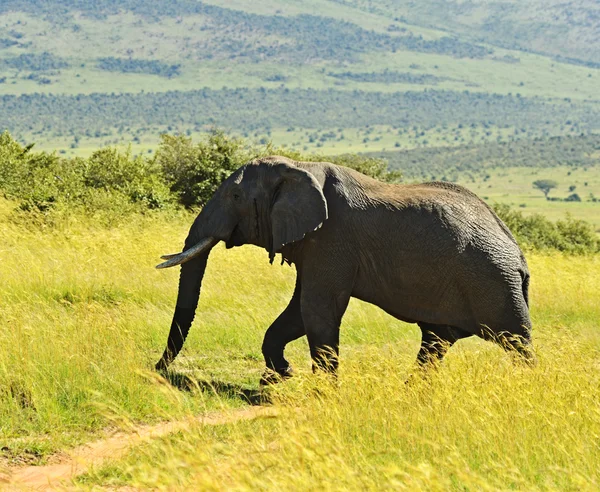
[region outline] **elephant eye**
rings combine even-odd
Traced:
[[[237,193],[235,193],[233,194],[233,198],[235,201],[239,201],[240,197],[241,196]]]

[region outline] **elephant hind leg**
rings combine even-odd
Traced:
[[[495,332],[486,326],[482,328],[479,336],[486,340],[492,341],[500,345],[505,351],[518,356],[515,361],[524,362],[533,367],[537,362],[533,349],[530,330],[527,324],[521,324],[518,329],[513,329],[509,331],[501,331]]]
[[[422,340],[420,349],[417,356],[417,362],[420,367],[427,367],[439,363],[443,358],[449,349],[457,340],[472,335],[457,328],[446,325],[438,325],[420,322],[418,324],[422,332]]]
[[[524,295],[521,301],[508,309],[504,309],[493,316],[496,322],[492,323],[481,322],[478,335],[483,339],[492,341],[500,345],[508,352],[519,356],[514,360],[524,362],[530,365],[535,365],[536,361],[532,345],[531,332],[532,326],[526,301]]]

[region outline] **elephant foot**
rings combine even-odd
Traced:
[[[291,366],[285,368],[280,370],[275,370],[268,368],[266,368],[260,380],[259,384],[261,387],[276,384],[292,377],[293,373]]]

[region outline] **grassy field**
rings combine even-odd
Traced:
[[[275,145],[305,152],[332,155],[344,153],[370,152],[432,146],[450,146],[500,141],[508,141],[512,138],[532,138],[541,134],[531,130],[525,135],[515,135],[515,127],[501,128],[493,126],[486,128],[474,128],[460,126],[427,128],[416,125],[408,127],[395,127],[387,125],[374,125],[369,127],[347,128],[301,128],[292,126],[285,128],[273,128],[267,133],[261,130],[252,132],[229,131],[231,135],[242,136],[253,142],[271,142]],[[96,137],[79,136],[76,141],[73,137],[48,137],[32,136],[36,150],[56,151],[63,155],[87,157],[103,146],[131,147],[133,154],[150,154],[155,151],[159,143],[162,131],[158,128],[153,131],[145,132],[126,132]],[[175,127],[170,131],[188,135],[197,140],[206,135],[206,131],[197,131],[189,127]],[[577,132],[566,130],[566,134]]]
[[[564,166],[544,169],[530,168],[496,168],[483,172],[478,175],[458,175],[457,182],[469,188],[490,203],[496,202],[508,204],[519,209],[525,214],[539,213],[555,221],[564,218],[567,213],[576,218],[582,219],[592,223],[600,233],[600,202],[589,201],[590,195],[596,198],[600,196],[600,176],[595,167],[574,169]],[[573,193],[577,193],[581,198],[582,202],[547,201],[543,193],[533,187],[532,182],[541,179],[552,179],[558,183],[558,187],[549,193],[549,197],[565,198]],[[573,192],[569,191],[570,186],[575,186]]]
[[[419,341],[417,328],[394,320],[372,306],[352,300],[342,328],[341,372],[338,384],[311,375],[306,341],[293,342],[288,351],[299,376],[270,393],[279,417],[205,428],[200,426],[135,448],[127,458],[96,470],[78,480],[81,487],[130,485],[136,487],[230,489],[426,488],[433,490],[462,489],[596,489],[600,484],[598,435],[600,431],[598,388],[600,381],[600,258],[527,253],[532,273],[531,301],[538,365],[534,370],[512,365],[509,357],[494,345],[473,339],[458,342],[436,375],[408,386],[403,383],[411,371]],[[5,329],[0,332],[0,466],[43,462],[54,453],[99,435],[116,426],[127,428],[133,423],[175,419],[212,410],[245,406],[244,392],[256,391],[263,364],[259,350],[264,330],[286,304],[293,287],[293,269],[268,265],[267,252],[251,247],[229,250],[219,247],[212,253],[203,287],[199,313],[184,350],[172,370],[190,380],[192,389],[184,391],[171,386],[150,370],[164,347],[176,292],[177,272],[153,270],[160,254],[179,250],[192,219],[188,214],[136,217],[109,229],[73,216],[51,229],[28,226],[8,201],[0,201],[0,317]],[[202,389],[210,382],[217,390]]]

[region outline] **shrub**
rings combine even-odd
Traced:
[[[592,253],[600,251],[600,244],[591,224],[582,220],[574,219],[568,213],[564,220],[553,222],[539,214],[524,216],[522,212],[514,210],[505,204],[494,204],[493,209],[509,228],[519,242],[526,247],[541,250],[553,249],[574,254]]]
[[[327,159],[335,164],[348,167],[356,170],[366,175],[385,182],[395,182],[400,181],[402,174],[400,171],[390,171],[386,160],[385,159],[359,155],[355,154],[343,154],[345,155],[332,156]]]
[[[193,144],[191,138],[183,136],[162,135],[159,147],[154,158],[154,162],[160,169],[169,188],[177,197],[179,202],[187,207],[203,205],[207,202],[221,183],[235,170],[253,157],[251,149],[243,140],[226,136],[222,131],[213,130],[209,135],[197,144]]]
[[[123,203],[136,204],[137,210],[159,208],[170,205],[174,200],[162,177],[160,170],[152,161],[132,157],[130,150],[123,152],[113,148],[100,149],[87,159],[79,158],[67,159],[56,154],[30,152],[31,147],[22,147],[7,132],[0,136],[0,188],[6,197],[18,201],[22,211],[47,213],[62,206],[66,208],[82,207],[88,212],[112,209],[120,214],[129,207],[124,207]]]
[[[89,159],[83,161],[84,165],[83,183],[86,188],[99,189],[104,191],[121,193],[133,203],[141,203],[150,209],[161,208],[173,202],[173,198],[167,186],[162,178],[161,171],[155,161],[147,160],[140,156],[132,158],[131,151],[122,152],[110,147],[96,151]]]
[[[78,186],[73,183],[77,178],[71,167],[65,166],[65,162],[55,155],[43,152],[39,153],[30,152],[32,146],[23,147],[12,139],[8,133],[0,135],[0,187],[7,198],[15,199],[21,202],[21,208],[28,210],[46,211],[58,201],[61,194],[71,195],[73,190],[77,190]]]
[[[210,134],[195,145],[189,137],[183,136],[162,135],[160,145],[153,160],[162,171],[166,182],[181,204],[187,207],[203,205],[208,201],[220,184],[237,168],[254,158],[270,155],[279,155],[302,161],[329,161],[336,164],[352,168],[377,179],[389,182],[399,180],[402,173],[396,171],[388,172],[387,163],[384,159],[350,154],[338,156],[306,155],[296,151],[274,146],[270,141],[259,147],[250,145],[242,139],[229,137],[219,130],[213,130]]]
[[[90,213],[112,210],[120,216],[128,210],[137,210],[163,208],[177,202],[187,207],[202,206],[210,198],[221,183],[237,168],[255,157],[277,154],[300,160],[328,160],[357,170],[380,180],[389,181],[399,179],[400,172],[388,172],[386,161],[378,158],[348,155],[330,157],[307,155],[274,146],[269,143],[261,147],[252,146],[242,139],[229,137],[219,130],[214,130],[197,144],[185,136],[162,135],[159,147],[154,157],[132,156],[130,150],[123,151],[110,147],[98,150],[88,158],[66,158],[54,153],[30,152],[32,146],[23,147],[7,133],[0,135],[0,188],[8,198],[18,200],[22,211],[47,213],[60,205],[68,208],[79,207]]]

